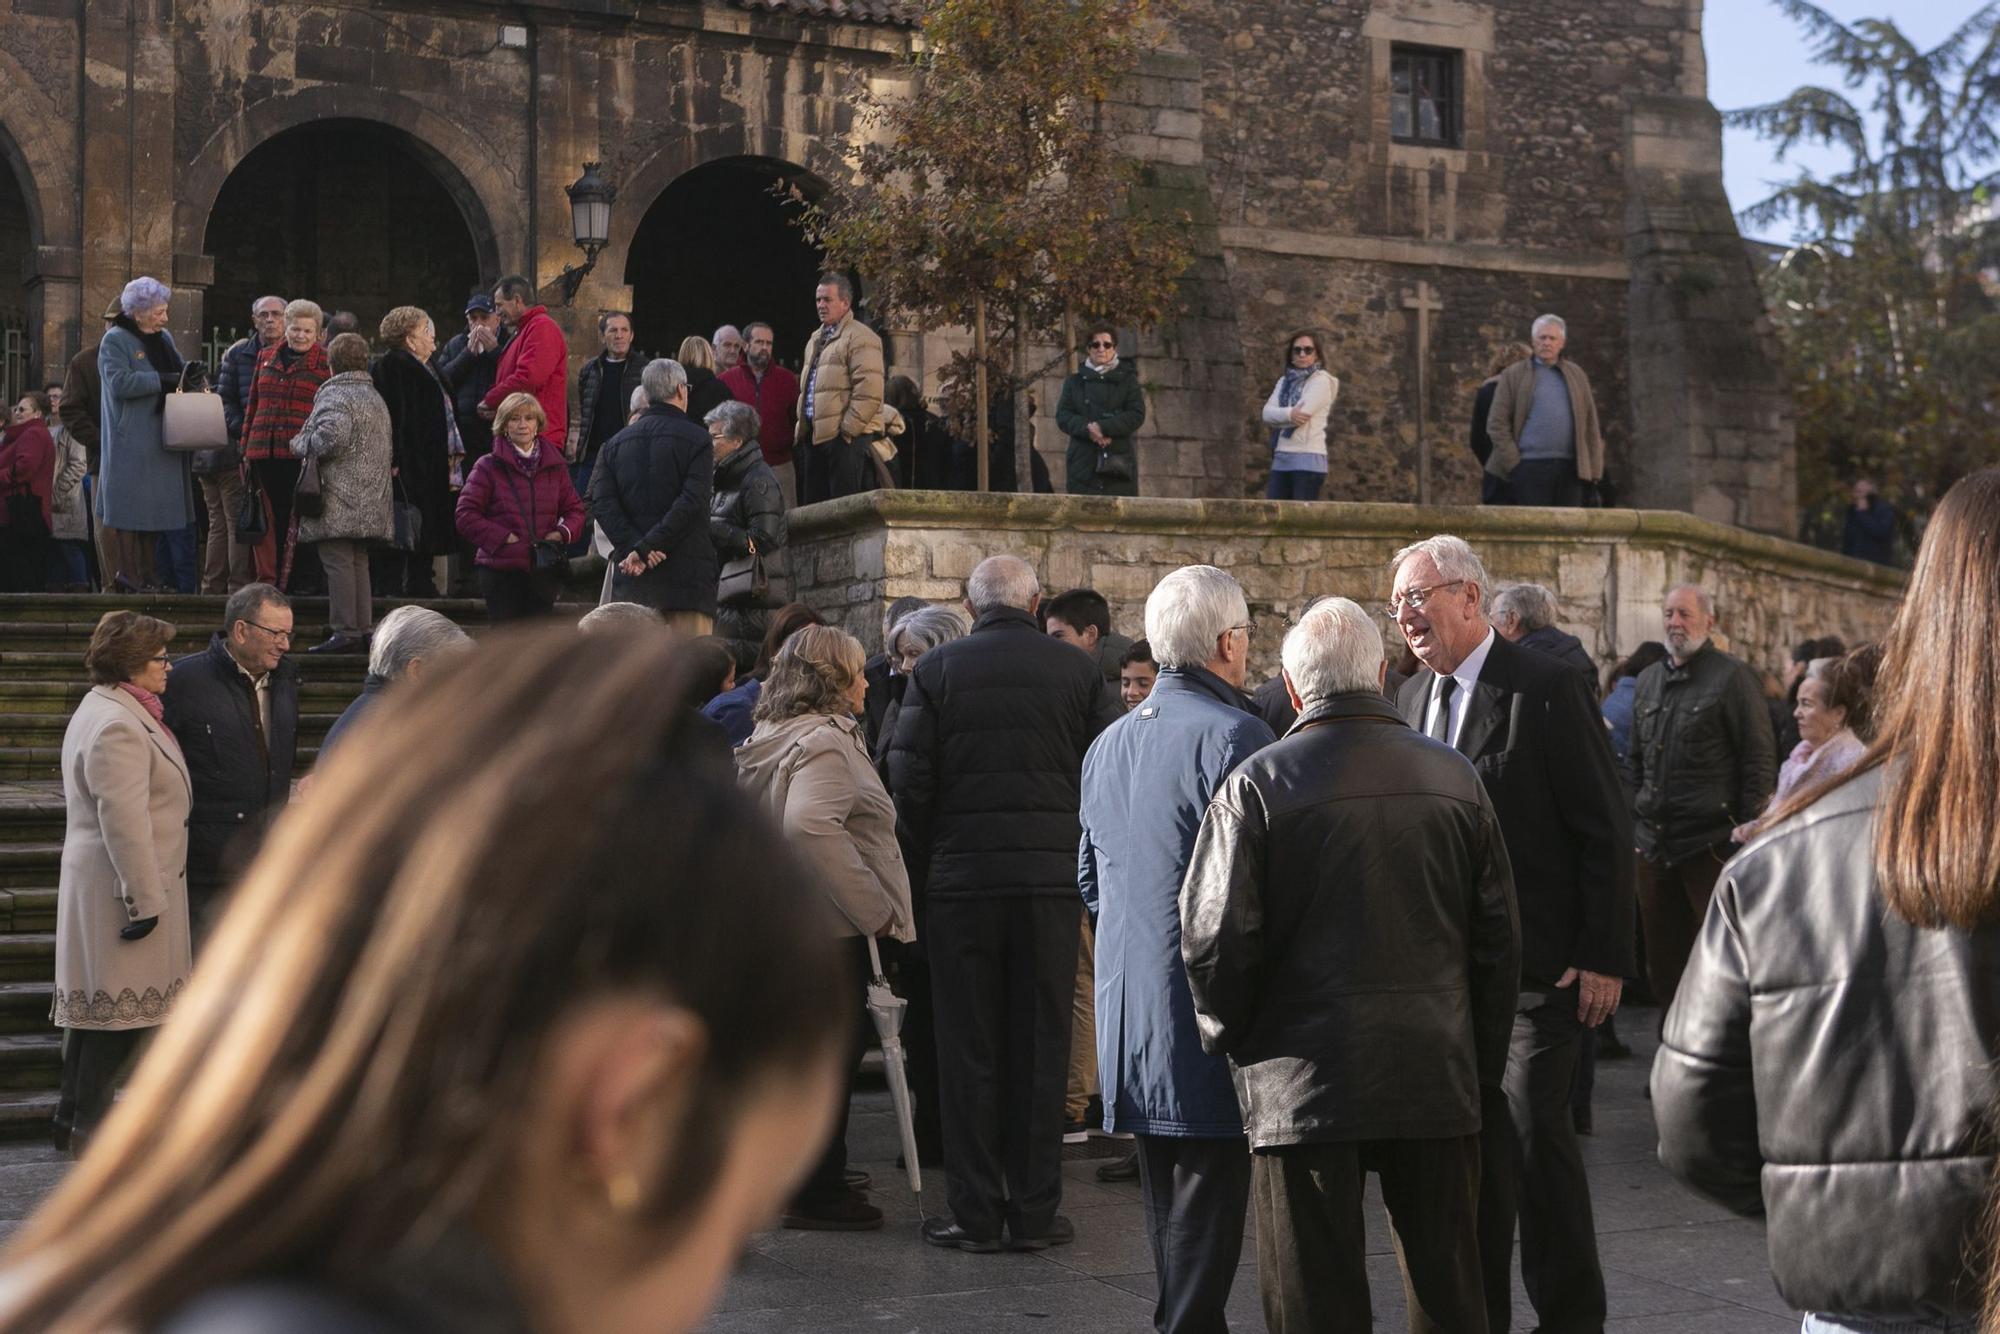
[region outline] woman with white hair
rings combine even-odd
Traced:
[[[119,298],[119,312],[99,346],[101,453],[97,500],[99,519],[114,532],[116,569],[104,572],[106,587],[126,592],[167,590],[155,586],[153,551],[158,534],[183,529],[194,523],[190,481],[190,455],[162,448],[165,395],[205,379],[205,366],[184,363],[167,328],[171,290],[157,279],[141,276],[126,284]]]
[[[877,732],[875,759],[886,780],[886,763],[890,740],[894,737],[903,697],[909,677],[924,654],[941,645],[963,637],[969,632],[969,623],[960,610],[949,605],[922,606],[899,618],[885,638],[885,651],[892,669],[887,679],[888,699]]]
[[[783,495],[776,475],[765,461],[758,443],[760,419],[754,406],[732,399],[710,410],[703,418],[714,449],[714,488],[710,506],[709,535],[718,562],[717,631],[735,649],[751,650],[761,640],[770,608],[778,605],[758,583],[763,581],[764,561],[787,543],[788,529]]]

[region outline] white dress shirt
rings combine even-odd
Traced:
[[[1495,638],[1495,632],[1490,626],[1487,634],[1451,674],[1457,685],[1447,704],[1450,711],[1447,731],[1448,743],[1456,749],[1461,734],[1470,693],[1478,680]],[[1434,679],[1425,715],[1425,733],[1431,734],[1437,717],[1439,682]]]

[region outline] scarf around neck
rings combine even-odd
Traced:
[[[1286,368],[1278,385],[1279,406],[1283,408],[1295,407],[1301,399],[1304,385],[1322,368],[1316,365],[1308,368]],[[1281,449],[1294,430],[1291,426],[1273,428],[1269,447],[1275,452]]]

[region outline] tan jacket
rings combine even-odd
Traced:
[[[61,769],[67,812],[58,890],[53,1024],[65,1028],[136,1029],[163,1023],[186,983],[191,964],[190,922],[186,891],[187,825],[193,794],[185,762],[171,736],[126,691],[100,684],[83,697],[64,734]],[[154,915],[160,919],[151,933],[135,942],[120,938],[122,928]]]
[[[852,718],[812,713],[780,722],[760,721],[751,737],[735,752],[742,786],[778,821],[803,864],[815,874],[836,911],[830,915],[836,935],[889,934],[904,942],[915,940],[910,884],[897,840],[895,809],[867,755],[859,722]]]
[[[818,352],[824,330],[816,330],[807,343],[801,368],[798,413],[801,437],[810,429],[810,444],[824,444],[838,437],[848,439],[880,433],[885,384],[884,353],[880,337],[849,313],[839,324],[823,355]],[[808,423],[806,408],[808,382],[812,384],[813,415]],[[816,381],[811,374],[816,355],[819,359]]]
[[[1487,425],[1493,448],[1484,470],[1502,478],[1509,476],[1521,459],[1517,436],[1526,423],[1534,394],[1534,361],[1533,357],[1514,363],[1500,374]],[[1605,453],[1594,396],[1585,372],[1566,356],[1556,362],[1569,390],[1574,428],[1578,478],[1589,482],[1602,479]]]

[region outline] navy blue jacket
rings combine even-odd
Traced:
[[[713,446],[705,428],[676,407],[656,404],[601,447],[590,479],[589,512],[611,544],[614,565],[631,553],[663,552],[666,560],[636,577],[613,573],[611,597],[667,611],[691,611],[714,615],[719,565],[708,531],[713,485]]]
[[[1084,901],[1096,924],[1096,1030],[1106,1129],[1134,1134],[1192,1138],[1238,1137],[1244,1132],[1226,1056],[1203,1052],[1181,950],[1180,889],[1203,816],[1215,791],[1240,762],[1276,739],[1269,726],[1241,706],[1241,694],[1205,668],[1163,670],[1148,700],[1110,726],[1089,749],[1084,761],[1078,879]]]

